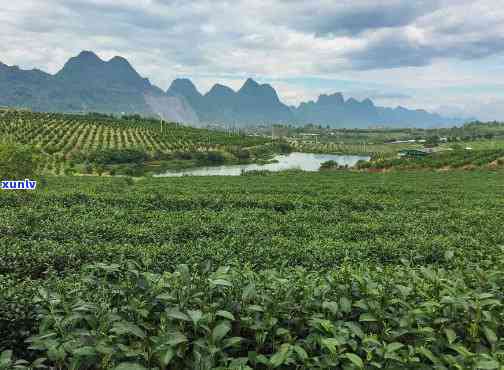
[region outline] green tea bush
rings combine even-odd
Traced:
[[[58,368],[160,368],[192,369],[345,368],[450,368],[499,369],[504,359],[503,295],[504,277],[501,264],[488,272],[477,269],[448,271],[438,268],[413,269],[405,266],[376,271],[349,266],[327,274],[312,273],[302,269],[285,272],[270,270],[255,272],[247,269],[235,270],[223,267],[213,271],[210,267],[196,273],[183,264],[172,272],[155,274],[136,263],[121,264],[97,264],[87,267],[72,289],[39,290],[36,301],[39,305],[40,332],[28,340],[31,349],[49,364]]]
[[[165,178],[148,179],[77,177],[48,177],[46,186],[23,199],[10,192],[0,192],[0,354],[2,367],[16,366],[90,369],[135,366],[139,368],[324,368],[499,369],[503,364],[503,290],[504,203],[501,195],[504,173],[487,171],[360,173],[331,171],[322,173],[286,173],[263,176]]]
[[[485,167],[496,161],[500,160],[504,155],[504,149],[491,150],[459,150],[438,152],[421,158],[405,158],[377,159],[370,162],[359,162],[356,168],[363,169],[371,169],[369,168],[380,169],[388,168],[410,170],[419,169],[462,168],[468,166],[481,167]]]

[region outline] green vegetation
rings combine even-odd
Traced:
[[[376,158],[370,162],[366,162],[362,161],[358,163],[357,169],[374,169],[385,170],[389,169],[406,170],[433,169],[443,170],[456,169],[473,169],[477,168],[498,169],[504,169],[504,149],[498,150],[460,150],[444,151],[427,155],[423,157],[414,158],[408,157],[390,159]]]
[[[343,165],[345,166],[339,165],[336,161],[332,160],[328,160],[330,161],[323,162],[321,165],[320,170],[324,171],[324,170],[343,169],[347,169],[349,168],[348,165]]]
[[[398,151],[406,149],[420,149],[424,146],[420,144],[389,144],[363,143],[329,142],[321,142],[317,143],[307,142],[291,142],[291,144],[296,151],[311,153],[328,154],[359,155],[370,155],[374,156],[379,155],[394,156]]]
[[[33,368],[42,364],[59,369],[251,369],[377,368],[396,369],[500,369],[504,364],[504,202],[504,172],[496,171],[407,172],[378,174],[342,171],[255,176],[153,179],[51,177],[46,188],[22,199],[9,192],[0,192],[0,351],[1,367]]]
[[[0,369],[30,369],[48,367],[58,369],[380,369],[502,369],[504,365],[504,205],[501,194],[504,189],[504,150],[501,124],[471,124],[437,133],[427,130],[343,130],[344,142],[317,136],[314,143],[271,141],[264,138],[177,126],[135,116],[116,117],[94,114],[84,116],[7,111],[0,114],[0,178],[30,178],[38,174],[124,174],[129,176],[194,166],[267,161],[273,153],[286,153],[293,147],[313,152],[373,153],[373,162],[360,162],[358,168],[372,172],[393,169],[413,171],[375,173],[329,170],[341,168],[333,160],[322,164],[322,173],[251,171],[234,178],[116,178],[48,176],[45,187],[29,193],[0,192]],[[426,145],[442,151],[419,158],[395,158],[399,149],[419,149]],[[401,141],[425,137],[425,142],[390,144],[392,132]],[[415,171],[420,170],[449,170],[460,168],[474,171]],[[374,143],[360,139],[373,137]]]
[[[25,145],[3,144],[0,143],[0,180],[14,180],[33,179],[38,170],[40,159],[38,154],[32,147]]]
[[[153,119],[143,119],[139,116],[126,116],[119,118],[101,114],[77,115],[69,115],[50,113],[34,113],[15,110],[0,112],[0,142],[34,146],[41,151],[41,173],[58,175],[79,173],[96,174],[133,174],[147,170],[156,170],[184,168],[193,166],[226,163],[247,163],[270,157],[274,153],[289,150],[283,142],[271,143],[271,140],[260,137],[251,137],[241,134],[192,128]]]
[[[334,129],[311,125],[300,128],[286,127],[276,127],[277,136],[285,138],[298,151],[321,153],[335,153],[394,157],[398,151],[406,149],[420,149],[426,146],[438,146],[444,149],[455,147],[463,148],[470,147],[476,150],[485,149],[504,149],[504,123],[494,122],[485,123],[479,122],[473,122],[459,127],[432,129],[389,129],[385,128],[363,129]]]

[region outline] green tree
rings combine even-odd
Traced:
[[[37,149],[27,145],[7,144],[0,144],[0,179],[5,180],[18,180],[31,179],[36,178],[40,164],[40,154]]]

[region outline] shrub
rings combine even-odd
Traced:
[[[224,155],[220,152],[214,151],[209,151],[207,155],[207,160],[212,163],[222,163],[226,160],[225,159]]]
[[[5,180],[21,180],[29,178],[34,178],[37,174],[41,162],[40,153],[33,147],[24,145],[4,144],[0,144],[0,179]]]
[[[337,162],[333,160],[328,160],[330,161],[323,162],[320,167],[321,170],[324,170],[338,168],[339,166]]]
[[[145,169],[142,165],[138,164],[134,164],[130,165],[126,165],[122,167],[124,172],[123,173],[128,176],[139,177],[143,176],[145,173]]]
[[[252,170],[246,171],[248,170],[242,170],[240,174],[242,176],[265,176],[273,174],[274,173],[268,170]]]
[[[103,149],[90,153],[86,158],[91,162],[102,165],[120,164],[129,163],[142,163],[148,160],[150,158],[145,151],[141,149]]]

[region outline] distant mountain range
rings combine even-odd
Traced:
[[[36,111],[121,113],[137,113],[147,116],[161,116],[168,120],[198,124],[199,120],[196,113],[183,97],[170,96],[139,75],[126,59],[119,57],[115,57],[108,61],[104,61],[92,52],[84,51],[77,56],[69,60],[57,74],[51,75],[36,69],[28,71],[22,70],[17,67],[10,67],[0,63],[0,106],[21,107],[30,108]]]
[[[204,95],[199,92],[191,81],[186,79],[176,79],[167,91],[169,95],[184,97],[196,111],[199,117],[202,122],[223,122],[228,124],[245,125],[251,125],[281,123],[295,123],[295,118],[292,110],[280,101],[275,90],[269,85],[260,85],[252,79],[248,79],[242,87],[236,92],[228,87],[218,84],[212,87],[210,91]]]
[[[406,127],[434,127],[464,123],[462,119],[448,118],[422,110],[410,110],[402,107],[392,108],[377,107],[370,99],[359,101],[352,98],[345,100],[341,93],[320,96],[317,101],[302,103],[297,107],[289,107],[281,102],[274,88],[268,84],[260,84],[249,78],[237,92],[218,83],[206,94],[201,94],[189,79],[176,79],[166,92],[151,84],[148,79],[142,78],[125,58],[119,57],[104,61],[91,51],[84,51],[70,59],[58,73],[52,75],[39,70],[22,70],[15,66],[10,66],[0,63],[0,106],[23,107],[39,111],[123,113],[129,114],[138,113],[147,116],[159,116],[166,120],[180,122],[197,126],[213,123],[239,126],[267,125],[280,123],[293,125],[316,124],[352,128],[373,126]]]

